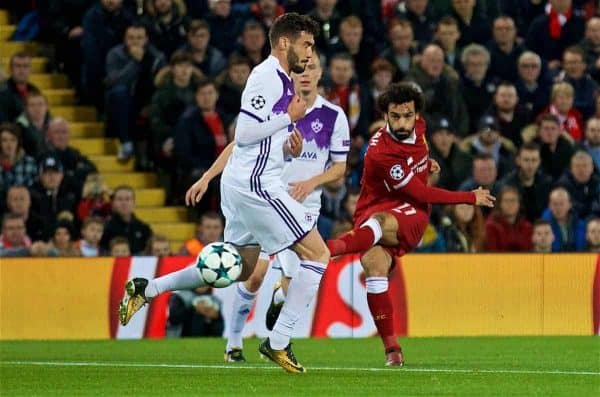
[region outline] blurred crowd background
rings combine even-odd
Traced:
[[[441,174],[431,175],[430,184],[453,190],[490,189],[498,198],[495,210],[459,205],[436,207],[418,252],[549,252],[600,251],[600,19],[597,2],[580,0],[286,0],[231,1],[227,0],[24,0],[4,2],[16,26],[11,41],[37,41],[36,50],[1,54],[8,59],[0,67],[0,123],[1,147],[0,206],[3,212],[0,256],[100,256],[197,254],[205,244],[221,239],[223,224],[219,211],[218,181],[214,181],[202,202],[186,214],[198,227],[179,248],[136,216],[136,189],[126,184],[109,188],[96,164],[70,144],[72,123],[53,113],[45,93],[29,80],[34,57],[48,57],[48,72],[66,74],[75,91],[78,105],[94,106],[104,126],[104,137],[119,139],[117,162],[134,162],[136,170],[155,174],[166,195],[166,205],[182,206],[184,192],[213,162],[232,137],[242,91],[252,68],[264,60],[270,52],[267,31],[275,18],[285,12],[307,13],[319,23],[322,32],[315,42],[325,75],[319,85],[322,96],[344,108],[351,127],[352,145],[346,177],[324,187],[319,230],[327,238],[349,230],[359,192],[363,158],[370,135],[384,124],[375,101],[392,81],[414,81],[422,87],[426,100],[425,112],[430,155],[441,164]]]

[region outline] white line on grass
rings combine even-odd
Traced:
[[[243,369],[266,370],[282,370],[278,367],[274,366],[240,365],[236,364],[227,365],[191,364],[168,364],[146,363],[101,362],[72,362],[50,361],[0,361],[0,365],[25,366],[47,366],[80,367],[129,367],[152,368],[181,368],[204,369],[219,369],[236,370]],[[418,368],[404,367],[400,371],[415,372],[467,373],[472,374],[484,373],[497,374],[514,374],[569,375],[583,375],[600,376],[600,372],[586,371],[541,370],[522,370],[500,369],[463,369],[441,368]],[[308,367],[309,370],[322,371],[348,371],[371,372],[390,371],[390,368],[363,368],[341,367]]]

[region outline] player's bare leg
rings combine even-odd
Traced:
[[[139,311],[143,306],[156,296],[168,291],[181,290],[190,290],[208,285],[203,278],[194,265],[181,270],[150,280],[142,278],[134,278],[126,283],[124,297],[120,303],[119,308],[119,318],[122,325],[126,325],[135,313]],[[251,246],[247,247],[236,247],[242,258],[243,268],[238,281],[243,281],[250,277],[253,271],[260,252],[260,246]]]
[[[398,243],[396,235],[397,235],[398,225],[396,218],[388,213],[384,212],[380,212],[374,214],[359,227],[339,237],[338,239],[328,240],[327,245],[331,252],[331,256],[335,256],[350,253],[362,253],[378,243],[385,245],[395,245]]]
[[[242,333],[248,316],[252,308],[258,291],[262,283],[268,269],[269,259],[258,259],[253,272],[247,280],[237,284],[236,291],[231,310],[231,314],[228,320],[229,326],[225,356],[225,361],[230,362],[244,362],[245,359],[242,353],[243,346]]]
[[[306,313],[306,309],[314,296],[317,290],[330,256],[326,245],[316,229],[312,229],[306,236],[292,247],[301,260],[299,270],[290,283],[287,297],[277,321],[268,338],[260,345],[259,349],[262,354],[276,363],[288,372],[297,373],[305,372],[304,368],[297,361],[291,349],[290,339],[295,325],[300,317]]]
[[[361,258],[361,263],[365,272],[366,280],[367,297],[369,308],[381,339],[384,345],[386,356],[386,365],[391,366],[402,366],[404,363],[402,352],[394,332],[393,306],[388,290],[388,275],[390,271],[393,258],[380,246],[375,246],[368,250]]]

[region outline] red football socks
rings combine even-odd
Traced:
[[[327,240],[327,245],[331,253],[331,257],[345,254],[362,252],[366,251],[373,246],[375,235],[372,229],[368,226],[364,226],[347,233],[337,239],[331,240]]]
[[[377,329],[384,346],[386,353],[393,350],[398,351],[400,347],[394,334],[393,313],[393,309],[391,300],[387,290],[385,292],[374,294],[376,293],[367,293],[368,305],[375,323]]]

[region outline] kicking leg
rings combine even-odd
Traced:
[[[327,245],[330,250],[331,257],[349,253],[359,253],[364,252],[381,241],[385,245],[394,245],[398,243],[396,236],[398,225],[396,218],[388,213],[384,212],[374,214],[357,229],[355,229],[335,239],[327,241]]]
[[[255,300],[257,292],[262,284],[264,277],[268,269],[269,261],[268,256],[259,258],[253,273],[246,281],[238,283],[234,297],[230,317],[228,322],[229,326],[226,347],[225,360],[229,362],[243,362],[245,359],[242,354],[243,343],[242,338],[242,333],[248,316],[251,310]]]
[[[207,285],[201,275],[197,270],[195,265],[183,269],[155,279],[149,280],[142,278],[135,278],[127,282],[125,286],[125,298],[120,302],[119,313],[120,321],[122,325],[126,325],[134,314],[142,307],[153,298],[160,294],[168,291],[181,290],[190,290]],[[236,247],[242,258],[243,268],[238,281],[244,281],[251,275],[253,271],[260,252],[260,246],[251,246],[247,247]]]
[[[361,263],[365,272],[368,305],[377,329],[384,346],[387,359],[386,365],[392,365],[403,366],[403,361],[402,352],[394,332],[393,306],[388,290],[388,276],[391,266],[393,258],[380,246],[375,246],[365,253],[361,258]]]

